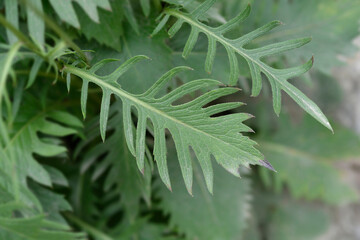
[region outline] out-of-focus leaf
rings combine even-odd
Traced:
[[[111,10],[110,2],[107,0],[100,0],[102,1],[96,0],[60,0],[62,1],[54,0],[50,0],[50,2],[55,11],[62,20],[77,28],[81,27],[78,21],[78,17],[73,7],[73,3],[72,2],[79,4],[92,21],[99,23],[100,19],[99,20],[99,15],[97,9],[99,7],[104,9],[108,11],[112,11]]]
[[[82,164],[84,170],[88,169],[92,165],[95,169],[92,174],[92,180],[94,181],[104,175],[105,179],[103,190],[110,195],[112,195],[111,203],[106,203],[107,207],[102,213],[106,215],[108,218],[121,211],[125,211],[126,216],[131,221],[133,221],[138,213],[140,200],[144,199],[146,203],[150,204],[150,199],[151,189],[150,185],[151,181],[151,169],[147,160],[146,163],[146,170],[143,176],[137,167],[135,158],[128,149],[124,135],[121,107],[119,102],[112,107],[116,114],[109,120],[109,130],[114,130],[114,133],[103,143],[101,143],[92,148],[85,154],[83,163]],[[107,155],[100,161],[99,161],[104,154]],[[98,159],[98,161],[94,163],[94,159]]]
[[[123,16],[122,1],[112,1],[111,6],[112,12],[103,9],[99,9],[99,22],[95,22],[91,21],[87,15],[80,11],[78,11],[78,15],[81,28],[81,33],[85,35],[87,39],[94,39],[100,43],[119,51],[121,50],[120,38],[123,32],[123,28],[122,24]]]
[[[310,118],[306,117],[299,126],[293,126],[287,118],[281,117],[281,126],[275,134],[258,139],[259,144],[265,155],[266,159],[270,161],[278,172],[272,175],[274,182],[276,188],[280,188],[284,183],[288,186],[290,191],[293,196],[298,198],[303,197],[307,199],[320,199],[328,203],[337,204],[359,199],[355,190],[341,180],[341,172],[335,167],[334,163],[338,160],[360,156],[360,141],[359,137],[349,130],[336,126],[334,135],[330,134]],[[271,173],[263,172],[264,176],[264,180],[269,179],[267,175]]]
[[[71,2],[76,2],[85,12],[90,19],[95,22],[99,23],[99,16],[97,8],[99,7],[108,10],[106,11],[111,11],[111,7],[108,0],[61,0],[62,1],[54,0],[49,0],[53,8],[59,17],[64,21],[77,28],[81,27],[80,26],[77,15],[73,7],[73,3]],[[26,6],[27,18],[27,22],[29,34],[34,41],[41,47],[43,47],[45,43],[45,23],[43,17],[40,15],[44,14],[42,3],[42,1],[36,0],[24,0],[22,5]],[[15,28],[19,29],[18,18],[19,14],[18,7],[18,0],[5,0],[6,15],[7,19]],[[9,42],[14,43],[17,39],[14,34],[9,31],[7,33]]]
[[[67,223],[62,216],[60,212],[63,211],[71,211],[72,209],[68,202],[65,200],[64,196],[63,196],[43,187],[39,185],[34,183],[35,184],[29,184],[31,189],[39,200],[41,204],[43,209],[43,213],[46,215],[46,219],[66,225],[67,225]]]
[[[19,24],[18,9],[18,5],[17,0],[5,0],[5,5],[6,17],[7,21],[11,23],[14,27],[18,28]],[[7,32],[8,40],[10,44],[13,44],[18,41],[16,36],[8,29],[6,30]]]
[[[158,189],[158,194],[161,198],[160,205],[170,217],[170,224],[178,229],[181,233],[185,233],[188,239],[224,239],[231,240],[240,238],[246,226],[246,219],[250,210],[250,183],[248,179],[240,179],[228,174],[225,170],[214,164],[215,175],[214,182],[214,192],[212,196],[206,189],[206,184],[201,172],[200,167],[194,163],[194,173],[195,177],[193,189],[193,197],[186,193],[186,189],[181,180],[180,168],[173,157],[169,160],[169,166],[171,174],[171,179],[173,183],[173,188],[171,192],[161,185]],[[171,151],[170,156],[175,156],[175,152]]]
[[[260,26],[265,23],[274,18],[274,17],[285,23],[283,27],[275,29],[270,33],[255,40],[256,45],[271,42],[277,42],[279,39],[309,36],[313,37],[311,43],[303,47],[301,51],[296,51],[289,53],[285,53],[289,63],[295,63],[301,60],[306,60],[308,56],[315,55],[315,60],[314,67],[325,72],[330,72],[332,67],[342,64],[338,58],[338,54],[346,55],[354,53],[355,48],[350,42],[359,34],[360,6],[360,1],[348,0],[341,1],[333,0],[321,0],[315,1],[309,0],[295,1],[281,0],[277,1],[273,0],[267,0],[263,1],[254,1],[253,7],[254,11],[250,18],[250,24],[246,26]],[[251,31],[250,27],[245,30]]]
[[[10,142],[2,149],[5,153],[13,151],[13,161],[15,161],[18,171],[19,178],[22,183],[25,183],[26,177],[30,177],[34,180],[44,185],[51,186],[51,180],[49,175],[45,169],[36,161],[33,155],[34,153],[46,157],[55,156],[66,151],[66,148],[57,144],[47,142],[40,138],[38,134],[41,133],[53,136],[60,137],[78,133],[75,129],[61,125],[60,123],[64,123],[61,118],[55,119],[51,117],[51,112],[55,112],[55,108],[42,108],[37,99],[35,99],[28,94],[26,99],[21,107],[21,111],[18,113],[18,117],[14,124],[14,133],[10,137]],[[9,163],[4,162],[2,166],[3,171],[11,171],[12,165]],[[49,122],[48,118],[54,120]],[[53,122],[58,121],[59,123]]]
[[[270,240],[287,240],[290,238],[293,240],[315,240],[328,229],[329,225],[329,217],[322,206],[314,206],[308,205],[298,202],[284,201],[276,207],[272,217],[270,221],[270,224],[267,236]]]
[[[214,61],[213,71],[210,73],[206,72],[203,66],[207,54],[206,51],[195,51],[190,54],[188,58],[184,59],[181,52],[177,51],[173,51],[173,59],[174,65],[187,65],[192,67],[195,70],[193,71],[186,72],[180,75],[180,79],[184,82],[188,82],[192,80],[201,78],[205,76],[214,79],[216,79],[226,84],[230,74],[228,70],[229,68],[228,57],[226,51],[223,49],[218,49],[216,57]],[[242,77],[250,77],[250,72],[245,61],[239,58],[238,64]]]
[[[182,7],[188,11],[192,11],[196,9],[201,3],[197,1],[177,0],[161,0],[164,2],[175,5],[178,5]],[[209,9],[209,11],[200,19],[202,20],[206,20],[211,19],[216,21],[217,22],[221,23],[225,23],[226,21],[222,15],[219,12],[218,8],[214,7],[213,7]]]
[[[27,21],[29,34],[32,39],[40,46],[44,46],[45,42],[45,24],[42,18],[38,15],[31,9],[30,5],[35,8],[40,12],[43,13],[43,10],[42,1],[36,0],[26,0],[28,1],[27,6]]]
[[[150,0],[140,0],[140,2],[143,12],[145,16],[149,16],[151,8],[150,10]]]
[[[51,179],[51,182],[58,185],[68,187],[69,185],[68,181],[62,172],[57,169],[56,168],[45,165],[43,165],[43,166],[49,174]]]
[[[163,73],[169,70],[174,66],[172,63],[172,52],[164,42],[166,38],[163,36],[157,36],[153,38],[148,38],[152,30],[143,29],[144,31],[139,35],[135,34],[128,26],[126,26],[122,43],[123,47],[123,51],[120,53],[109,50],[110,49],[101,48],[97,50],[92,61],[94,64],[105,58],[124,59],[128,59],[137,55],[147,55],[152,61],[147,61],[124,73],[123,78],[119,79],[119,82],[124,89],[133,93],[140,93],[146,91],[154,83],[156,79],[160,78]],[[106,75],[112,72],[117,68],[118,64],[115,62],[106,65],[97,72],[101,75]],[[143,74],[145,72],[148,74]]]
[[[138,34],[140,33],[138,22],[135,16],[134,11],[129,0],[123,0],[122,2],[123,12],[125,17],[131,26],[134,32]]]
[[[40,215],[29,217],[14,217],[14,214],[4,217],[1,213],[6,212],[12,212],[21,210],[21,206],[15,202],[4,204],[0,205],[0,239],[13,240],[56,240],[60,239],[65,240],[84,240],[85,238],[84,233],[76,233],[69,231],[71,230],[68,226],[54,222],[46,220],[44,215]]]

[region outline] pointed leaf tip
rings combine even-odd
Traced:
[[[334,135],[334,131],[330,123],[328,122],[330,121],[328,121],[323,124],[326,128],[328,128]]]
[[[272,171],[277,172],[270,163],[270,162],[265,159],[263,160],[259,160],[260,165],[263,166]]]
[[[194,197],[193,193],[192,192],[192,188],[189,189],[188,187],[187,190],[190,196],[193,197]]]

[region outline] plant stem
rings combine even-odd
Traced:
[[[77,217],[73,214],[69,212],[65,212],[64,214],[66,218],[77,225],[84,230],[97,239],[106,240],[112,240],[114,239],[94,227],[83,221]]]

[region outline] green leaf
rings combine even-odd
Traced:
[[[54,240],[58,239],[69,240],[78,240],[85,239],[84,233],[75,233],[68,230],[70,230],[67,226],[46,220],[43,215],[36,215],[38,216],[16,218],[14,217],[0,217],[0,238],[10,240]],[[0,205],[0,211],[4,211],[1,209],[2,205]],[[16,208],[12,210],[19,210]]]
[[[148,17],[150,13],[150,0],[140,0],[140,2],[144,15]]]
[[[279,114],[281,106],[281,91],[284,91],[307,112],[330,130],[332,129],[327,119],[318,106],[287,80],[301,75],[309,70],[313,63],[313,58],[301,66],[285,69],[276,69],[263,62],[262,58],[281,53],[303,46],[309,42],[311,38],[303,38],[285,41],[253,49],[245,48],[250,43],[255,39],[263,35],[282,23],[278,21],[273,21],[249,33],[235,39],[229,39],[223,35],[245,19],[246,19],[250,12],[250,5],[235,18],[224,24],[214,28],[203,23],[199,20],[215,2],[215,0],[208,0],[190,13],[185,13],[176,9],[169,8],[164,11],[165,15],[169,15],[177,18],[177,20],[169,30],[168,32],[171,37],[177,33],[185,22],[191,26],[192,33],[204,33],[209,40],[209,53],[206,62],[206,71],[211,71],[211,67],[213,63],[215,48],[214,42],[221,44],[227,51],[230,64],[230,75],[229,84],[235,85],[239,77],[239,73],[237,59],[238,54],[247,61],[252,75],[253,89],[252,95],[255,96],[261,91],[261,72],[267,77],[271,86],[273,95],[273,104],[275,113]],[[194,46],[197,40],[197,35],[191,34],[184,49],[184,55],[187,55],[192,46]],[[161,22],[162,26],[165,23]],[[160,29],[156,28],[157,32]]]
[[[1,72],[0,77],[0,112],[2,118],[2,101],[6,93],[6,84],[7,78],[11,70],[12,65],[15,58],[21,46],[21,43],[17,42],[17,43],[13,45],[7,53],[3,54],[0,55],[0,68]]]
[[[113,117],[109,121],[108,130],[114,130],[114,133],[104,142],[92,147],[84,156],[81,168],[83,172],[94,166],[94,170],[91,177],[94,182],[102,176],[105,178],[103,189],[109,197],[111,195],[114,200],[105,204],[107,205],[102,213],[107,219],[121,211],[125,211],[126,218],[133,222],[139,211],[139,203],[142,198],[150,206],[151,198],[150,200],[151,192],[150,186],[151,182],[151,169],[149,165],[149,161],[145,161],[146,167],[143,176],[138,170],[136,160],[127,147],[127,144],[124,135],[121,106],[119,101],[112,106]],[[104,154],[107,156],[101,159]]]
[[[289,53],[285,53],[287,61],[291,64],[296,64],[299,60],[306,59],[311,55],[315,56],[316,61],[313,67],[324,72],[331,73],[332,67],[339,66],[341,62],[338,57],[340,55],[351,55],[356,51],[356,47],[350,42],[359,34],[357,21],[359,21],[360,11],[360,1],[346,0],[340,2],[335,0],[322,0],[314,1],[310,0],[296,1],[290,1],[282,0],[278,1],[268,0],[265,1],[254,1],[253,8],[253,13],[249,18],[249,24],[244,25],[244,31],[250,30],[254,26],[259,26],[269,21],[275,17],[285,23],[283,27],[275,29],[269,34],[260,37],[253,42],[257,45],[267,43],[276,42],[285,37],[296,38],[306,35],[312,37],[312,42],[301,48],[301,51],[296,51]],[[233,10],[235,6],[227,6]],[[351,22],[355,24],[347,24]]]
[[[252,116],[244,113],[231,114],[219,117],[211,117],[212,115],[239,107],[243,103],[225,103],[204,108],[205,105],[220,97],[234,93],[238,89],[230,88],[223,88],[212,90],[189,102],[178,105],[171,105],[178,99],[199,89],[218,86],[220,82],[209,79],[202,79],[189,82],[161,97],[155,97],[177,73],[190,69],[186,67],[177,67],[164,74],[158,81],[143,94],[132,94],[122,89],[116,80],[128,69],[138,61],[147,58],[143,56],[136,56],[128,60],[111,74],[104,76],[100,76],[94,73],[109,60],[102,60],[89,69],[80,69],[66,64],[64,70],[81,78],[86,82],[92,82],[111,95],[113,94],[120,98],[123,104],[124,124],[125,134],[129,149],[135,154],[139,171],[144,172],[145,141],[146,123],[148,119],[152,122],[154,129],[154,137],[155,141],[154,152],[161,178],[168,188],[171,188],[167,165],[165,138],[165,129],[168,129],[175,143],[182,172],[188,191],[191,195],[191,190],[193,178],[189,146],[193,149],[199,161],[205,175],[208,189],[212,191],[212,174],[211,155],[215,158],[218,163],[235,176],[239,176],[239,166],[243,165],[247,167],[251,164],[262,164],[263,155],[253,147],[255,143],[238,132],[249,132],[251,129],[242,123]],[[135,135],[132,130],[131,115],[132,108],[136,109],[138,120]],[[99,122],[106,123],[106,114],[102,114]],[[87,92],[87,87],[82,89],[82,93]]]
[[[111,5],[112,12],[103,9],[99,9],[99,22],[92,22],[89,18],[84,12],[78,11],[78,15],[81,27],[81,33],[85,35],[88,40],[94,39],[100,43],[119,51],[121,50],[121,46],[120,37],[123,33],[123,25],[122,27],[123,14],[122,1],[113,1]]]
[[[40,68],[44,61],[41,57],[37,56],[34,57],[34,62],[31,68],[29,75],[29,78],[26,87],[27,88],[31,87],[35,81],[36,76]]]
[[[61,19],[62,20],[67,23],[76,28],[80,28],[80,24],[79,24],[77,15],[73,7],[72,2],[73,1],[66,0],[62,1],[54,0],[49,0],[50,3],[57,14]]]
[[[278,172],[269,176],[270,173],[264,172],[263,179],[270,184],[266,179],[269,177],[274,179],[275,187],[278,188],[285,184],[287,185],[292,195],[297,198],[305,198],[310,200],[319,199],[331,204],[339,204],[354,201],[358,199],[358,195],[354,189],[344,182],[341,178],[341,171],[335,167],[334,162],[348,158],[358,157],[360,153],[358,146],[360,145],[360,138],[348,130],[336,126],[336,134],[332,135],[323,129],[310,118],[305,118],[301,124],[295,127],[289,121],[282,117],[281,127],[275,134],[257,139],[261,149],[264,153],[266,157],[274,166]]]
[[[284,240],[288,239],[291,235],[291,239],[298,240],[315,240],[320,238],[318,237],[325,233],[329,226],[329,217],[323,208],[317,206],[307,205],[303,203],[290,201],[283,201],[274,211],[272,218],[270,223],[268,236],[270,240]]]
[[[139,35],[127,27],[124,30],[123,47],[123,52],[116,52],[105,48],[101,48],[96,51],[92,63],[96,63],[104,59],[110,58],[119,59],[128,59],[137,55],[146,55],[153,61],[148,61],[138,65],[130,71],[127,71],[119,81],[120,84],[124,90],[134,93],[141,93],[147,90],[154,83],[157,78],[160,78],[163,73],[173,68],[172,57],[172,52],[164,42],[167,38],[166,34],[156,36],[152,38],[148,37],[150,33],[149,31],[142,31]],[[107,75],[114,71],[118,66],[117,61],[106,65],[97,71],[99,75]],[[151,64],[154,62],[158,64]],[[152,80],[149,76],[152,76]],[[145,72],[148,74],[143,74]]]
[[[14,27],[18,28],[19,26],[18,8],[17,10],[18,5],[17,0],[5,0],[5,5],[6,17],[7,21],[11,23]],[[8,29],[6,29],[9,43],[12,44],[16,43],[18,41],[16,36]]]
[[[69,185],[68,181],[62,172],[57,169],[56,168],[45,165],[43,165],[43,166],[49,174],[51,179],[51,182],[54,184],[61,185],[59,186],[69,187]]]
[[[62,224],[67,225],[67,223],[60,213],[62,211],[70,211],[73,209],[72,208],[62,195],[55,193],[54,192],[43,187],[35,183],[31,183],[33,184],[30,184],[30,188],[34,193],[39,200],[42,206],[43,210],[43,211],[46,215],[46,219],[49,220]]]
[[[35,43],[40,46],[44,46],[45,42],[45,24],[42,18],[35,13],[30,7],[29,5],[31,5],[42,13],[43,13],[43,11],[42,2],[37,0],[27,0],[28,2],[26,6],[27,8],[27,21],[29,34]]]
[[[14,130],[7,143],[0,149],[9,156],[8,161],[2,162],[1,167],[4,171],[11,171],[13,162],[18,170],[17,173],[21,183],[26,183],[26,177],[29,177],[38,182],[51,187],[51,180],[48,172],[34,159],[33,153],[46,157],[54,156],[66,152],[66,148],[55,143],[50,143],[39,137],[38,133],[46,134],[50,136],[57,137],[67,136],[72,134],[76,134],[77,130],[67,126],[68,119],[54,118],[58,116],[66,116],[69,114],[59,112],[52,106],[48,106],[48,108],[42,109],[37,100],[27,95],[17,119],[14,124]]]
[[[111,7],[108,0],[86,0],[88,1],[80,0],[64,0],[60,1],[54,0],[49,0],[53,8],[61,20],[77,28],[81,27],[80,26],[77,15],[73,7],[72,1],[78,3],[92,21],[99,23],[99,16],[97,8],[99,7],[111,12]],[[27,16],[27,22],[29,34],[33,40],[38,44],[36,45],[43,47],[45,42],[45,25],[43,17],[41,16],[43,13],[42,1],[34,0],[24,0]],[[6,12],[6,17],[9,22],[14,25],[15,29],[19,29],[18,19],[19,14],[18,11],[17,0],[6,0],[5,4]],[[8,29],[7,32],[9,43],[13,43],[16,41],[16,37]],[[37,13],[33,10],[35,9],[39,12]]]
[[[195,175],[193,196],[188,195],[182,182],[179,166],[175,161],[169,161],[169,165],[173,186],[173,192],[170,192],[161,185],[158,189],[158,194],[161,198],[160,206],[170,217],[170,225],[177,228],[181,234],[185,232],[187,239],[226,239],[230,240],[240,239],[246,226],[246,219],[250,211],[250,181],[247,179],[239,179],[226,173],[218,164],[214,164],[215,177],[214,182],[214,196],[206,191],[206,180],[202,177],[200,166],[194,163],[194,175]],[[169,155],[169,159],[174,160],[176,151],[172,150]]]
[[[166,2],[170,4],[176,5],[180,7],[185,9],[190,12],[196,9],[201,3],[197,1],[177,0],[163,0],[161,1]],[[204,16],[200,19],[205,21],[212,20],[213,20],[220,23],[225,23],[226,21],[223,16],[219,13],[219,9],[217,7],[213,7],[209,9],[208,12],[204,13]]]
[[[140,33],[139,26],[137,21],[132,7],[129,0],[124,0],[122,1],[123,11],[124,15],[131,26],[135,33],[139,34]]]
[[[53,8],[60,18],[65,22],[66,22],[75,27],[78,28],[80,27],[76,13],[73,7],[72,1],[75,2],[81,6],[85,13],[89,16],[92,21],[99,23],[99,15],[97,9],[99,7],[104,9],[108,11],[111,11],[111,7],[109,1],[107,0],[97,1],[99,0],[89,0],[85,1],[81,0],[66,0],[60,1],[54,0],[50,0],[50,2]]]

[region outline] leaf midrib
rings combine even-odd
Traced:
[[[231,47],[232,49],[243,57],[246,58],[255,63],[265,71],[275,78],[275,76],[265,68],[264,68],[262,64],[257,61],[244,52],[234,46],[230,43],[223,37],[222,37],[211,31],[208,30],[206,26],[204,26],[196,21],[175,10],[170,9],[166,9],[165,12],[169,13],[169,14],[179,18],[181,18],[188,22],[192,27],[193,25],[202,30],[202,32],[206,33],[210,35],[223,45]]]
[[[297,93],[293,91],[282,83],[283,82],[279,79],[272,73],[265,68],[262,63],[254,59],[244,52],[237,48],[227,41],[224,37],[220,36],[213,32],[208,29],[207,26],[204,26],[198,22],[193,20],[193,19],[188,17],[180,12],[172,9],[165,9],[165,13],[167,13],[176,17],[184,20],[190,24],[191,26],[195,26],[200,29],[205,33],[210,35],[213,37],[224,46],[228,46],[240,55],[246,59],[247,59],[253,62],[261,68],[263,72],[265,72],[270,75],[273,79],[275,79],[278,84],[282,86],[282,90],[284,87],[287,91],[291,91],[292,94],[297,96],[298,99],[310,109],[312,113],[316,115],[320,120],[324,117],[318,115],[318,111],[315,109],[300,97]],[[325,122],[326,124],[326,120],[321,120]]]
[[[64,70],[70,73],[89,80],[95,83],[99,86],[102,86],[121,96],[126,98],[136,103],[153,112],[155,112],[164,117],[185,127],[209,137],[222,142],[231,147],[237,150],[242,152],[246,155],[256,158],[258,157],[242,150],[210,134],[200,130],[177,119],[170,116],[164,112],[157,109],[143,101],[140,100],[131,94],[121,89],[115,87],[103,81],[95,76],[75,67],[68,65],[64,66]]]

